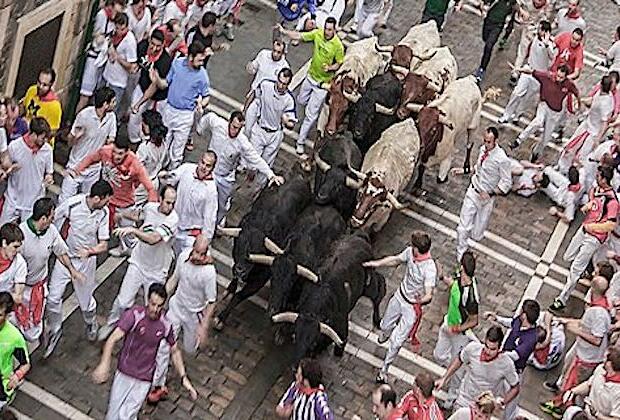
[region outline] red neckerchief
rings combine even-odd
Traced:
[[[115,31],[113,35],[111,40],[113,45],[115,48],[118,47],[128,33],[130,31],[126,31],[124,34],[120,34]]]
[[[31,139],[29,133],[27,133],[22,136],[22,137],[25,143],[33,153],[37,153],[40,149],[41,147],[36,145]]]
[[[620,383],[620,372],[615,372],[617,373],[610,374],[606,373],[604,376],[605,382]]]
[[[7,270],[10,266],[12,262],[12,260],[10,260],[6,259],[1,256],[0,257],[0,273],[2,273]]]
[[[413,259],[416,262],[421,262],[432,258],[429,250],[428,252],[415,256],[417,255],[413,254],[413,250],[412,249]]]
[[[186,14],[188,9],[188,5],[186,4],[184,0],[175,0],[175,2],[180,11],[184,14]]]
[[[488,157],[490,153],[490,150],[486,149],[486,146],[481,157],[480,164],[481,166]]]
[[[50,89],[50,90],[46,95],[42,97],[37,95],[40,101],[43,102],[50,102],[56,100],[58,100],[58,96],[57,95],[54,91]]]
[[[596,299],[592,298],[590,304],[593,307],[597,307],[595,306],[601,307],[605,309],[610,309],[610,306],[606,296],[600,296],[600,297]]]
[[[114,13],[113,7],[105,7],[104,10],[106,16],[110,21],[114,18],[113,11]]]
[[[310,387],[306,387],[302,384],[297,386],[297,390],[302,394],[308,396],[309,396],[319,391],[323,391],[323,386],[319,384],[319,387],[315,388]]]
[[[147,51],[147,59],[149,63],[156,63],[159,59],[161,56],[163,52],[163,49],[158,52],[157,54],[153,55],[149,53],[148,48]]]
[[[198,180],[203,181],[213,180],[213,176],[211,172],[206,178],[202,179],[200,179],[198,175],[197,170],[196,171],[194,175],[194,178]]]
[[[494,360],[499,356],[501,352],[498,352],[495,356],[491,356],[488,352],[486,348],[487,347],[483,347],[481,351],[480,360],[482,362],[486,362],[484,363],[490,362]]]
[[[568,186],[568,190],[572,192],[578,192],[581,188],[581,184],[579,183],[571,185]]]
[[[568,12],[566,16],[567,17],[571,19],[576,19],[580,17],[580,10],[577,8],[573,10],[575,11]]]
[[[546,363],[549,354],[551,349],[551,345],[550,344],[542,348],[538,349],[534,351],[534,357],[536,361],[543,365]]]

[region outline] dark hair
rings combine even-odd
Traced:
[[[102,198],[110,197],[113,193],[112,187],[108,181],[100,179],[94,183],[91,187],[89,195],[91,197],[97,197]]]
[[[606,261],[601,261],[597,264],[598,272],[600,276],[605,278],[609,283],[613,277],[615,273],[615,270],[613,266],[610,262],[605,260]]]
[[[385,408],[390,402],[394,408],[396,406],[397,394],[391,386],[387,384],[383,384],[378,387],[376,391],[378,391],[380,395],[380,401]]]
[[[489,126],[488,128],[487,126],[486,132],[491,134],[493,135],[495,140],[497,140],[499,137],[499,132],[497,128],[493,126]]]
[[[337,26],[337,22],[335,18],[333,16],[329,16],[325,21],[324,26],[328,24],[329,23],[333,24],[334,28],[335,27]]]
[[[309,358],[305,358],[300,361],[299,366],[303,378],[308,380],[309,383],[312,388],[318,388],[322,383],[322,372],[320,364],[317,360]]]
[[[123,12],[121,12],[116,15],[114,19],[114,23],[115,25],[128,26],[129,20],[127,14]]]
[[[522,308],[522,312],[525,313],[527,319],[530,324],[535,324],[539,318],[540,312],[540,306],[538,302],[534,300],[530,299],[526,299],[523,303]]]
[[[31,218],[35,221],[39,221],[42,217],[47,216],[51,216],[54,211],[55,207],[53,200],[49,197],[43,197],[36,200],[33,206],[33,212]]]
[[[168,190],[173,190],[176,194],[176,189],[174,186],[168,184],[164,185],[160,191],[160,196],[162,200],[165,196],[165,195]]]
[[[114,145],[118,148],[124,150],[129,150],[130,148],[130,143],[127,137],[123,136],[117,136],[114,141]]]
[[[133,5],[137,4],[143,1],[145,2],[147,0],[132,0],[131,3]]]
[[[571,32],[574,34],[576,34],[580,36],[581,37],[585,36],[584,35],[584,33],[582,29],[580,28],[576,28]]]
[[[598,172],[601,176],[601,177],[607,181],[607,183],[610,183],[613,177],[614,172],[614,168],[610,167],[611,166],[600,165],[598,168]]]
[[[546,340],[547,336],[547,331],[544,327],[540,326],[538,326],[536,327],[537,339],[537,343],[542,343]]]
[[[475,272],[476,263],[475,258],[472,251],[467,250],[469,251],[465,251],[461,259],[460,263],[465,273],[468,277],[473,277]]]
[[[29,125],[29,131],[34,134],[38,136],[44,134],[48,139],[51,135],[51,128],[47,120],[41,117],[34,117],[31,121]]]
[[[148,109],[143,112],[141,119],[143,123],[147,125],[150,130],[158,125],[162,125],[163,123],[162,115],[156,110],[152,109]]]
[[[568,75],[570,71],[569,67],[565,64],[563,64],[558,67],[557,71],[560,72],[560,71],[565,74]]]
[[[245,117],[243,113],[240,111],[236,110],[232,112],[230,116],[229,121],[233,121],[235,119],[240,122],[245,122]]]
[[[158,124],[150,129],[150,133],[149,140],[154,143],[159,148],[163,143],[167,135],[168,131],[166,126],[162,124]]]
[[[208,27],[212,25],[215,25],[217,21],[217,17],[215,13],[211,12],[207,12],[203,14],[203,15],[200,23],[202,27]]]
[[[606,76],[603,76],[600,83],[601,91],[601,92],[606,93],[610,93],[612,81],[610,76],[608,75],[604,75]]]
[[[540,184],[542,188],[546,188],[550,183],[550,180],[548,175],[543,173],[542,176],[540,183]]]
[[[24,238],[23,233],[19,227],[16,223],[8,222],[10,223],[6,223],[0,227],[0,245],[4,241],[7,245],[16,242],[23,242]]]
[[[575,185],[579,183],[580,182],[579,171],[579,170],[576,166],[572,165],[569,167],[568,174],[568,178],[570,185]]]
[[[616,81],[616,83],[620,82],[620,74],[618,71],[614,70],[609,72],[609,76]]]
[[[53,68],[49,67],[44,69],[39,72],[39,75],[44,74],[46,74],[50,76],[51,78],[51,83],[52,85],[55,81],[57,76],[55,71]]]
[[[293,73],[291,69],[287,67],[280,69],[280,71],[278,73],[278,78],[281,76],[283,76],[290,80],[293,77]]]
[[[149,286],[148,292],[148,296],[150,299],[151,295],[155,294],[164,299],[164,301],[167,300],[168,296],[164,284],[159,283],[155,282]]]
[[[427,372],[422,372],[415,376],[415,382],[416,386],[420,389],[425,398],[429,398],[433,394],[434,384],[434,380],[431,374]]]
[[[495,343],[501,344],[504,338],[504,333],[502,329],[498,326],[491,326],[487,331],[485,337],[486,340]]]
[[[100,108],[106,103],[110,103],[116,96],[114,90],[107,86],[105,86],[98,89],[94,92],[94,104],[95,108]]]
[[[411,238],[411,245],[418,250],[419,253],[423,254],[429,251],[431,246],[431,239],[429,235],[423,231],[417,230],[412,233]]]
[[[540,20],[540,27],[543,31],[547,32],[551,32],[551,26],[550,22],[546,20],[542,20],[541,22]]]
[[[614,346],[613,346],[608,349],[607,360],[607,361],[611,362],[612,368],[615,372],[620,372],[620,349]]]
[[[205,45],[202,42],[195,40],[189,45],[188,52],[189,57],[195,57],[196,55],[204,53],[206,49]]]
[[[10,292],[2,291],[4,292],[0,292],[0,308],[4,308],[5,312],[5,315],[9,313],[13,310],[14,305],[14,301],[12,296]]]
[[[159,29],[154,29],[151,34],[150,37],[151,39],[155,39],[163,43],[165,41],[165,37],[164,32]]]

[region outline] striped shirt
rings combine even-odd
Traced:
[[[279,405],[283,407],[289,405],[293,405],[293,410],[290,420],[333,420],[333,414],[328,405],[328,401],[326,393],[321,385],[318,389],[302,390],[295,381],[293,382],[285,393],[280,402]]]

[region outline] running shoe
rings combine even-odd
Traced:
[[[99,327],[96,321],[94,323],[90,324],[87,325],[86,330],[86,334],[88,341],[93,342],[97,340],[98,336]]]
[[[545,413],[551,416],[556,419],[562,419],[564,411],[561,407],[555,406],[555,404],[551,401],[547,401],[549,402],[541,403],[540,405],[540,409]]]
[[[375,382],[378,384],[386,384],[387,382],[387,375],[381,371],[376,375]]]
[[[566,306],[560,299],[556,298],[553,303],[549,306],[549,310],[553,312],[562,311],[564,310]]]
[[[560,389],[556,382],[554,381],[545,381],[543,384],[543,388],[549,391],[557,394],[558,392],[559,394]]]
[[[45,359],[49,358],[55,349],[61,337],[61,335],[59,331],[58,333],[54,334],[50,334],[47,339],[47,343],[43,357]]]

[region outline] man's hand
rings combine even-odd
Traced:
[[[590,202],[588,202],[580,208],[581,212],[585,214],[586,213],[592,208],[592,203]]]
[[[74,269],[73,268],[70,272],[70,275],[73,282],[84,283],[85,283],[86,279],[85,275],[82,273]]]
[[[91,256],[89,248],[82,248],[77,251],[77,256],[81,259],[87,259]]]
[[[7,176],[14,172],[15,172],[21,169],[21,165],[20,165],[16,163],[12,163],[8,169],[6,171]]]
[[[440,390],[444,387],[444,385],[445,379],[442,377],[438,379],[434,382],[435,386],[435,389]]]
[[[322,70],[325,72],[330,72],[331,66],[329,64],[325,63],[322,66]]]
[[[121,227],[114,229],[113,234],[119,237],[119,238],[123,238],[128,235],[133,234],[134,234],[134,231],[136,228],[132,226],[127,226],[129,227]]]
[[[44,178],[43,183],[45,187],[48,187],[54,184],[53,174],[46,174]]]
[[[283,185],[285,183],[285,179],[281,176],[277,175],[273,175],[269,180],[268,186],[276,185],[279,186]]]
[[[459,4],[456,4],[453,10],[456,12],[460,12],[462,10],[463,4],[464,1],[462,0],[457,3]]]
[[[17,306],[22,304],[23,300],[23,294],[21,293],[13,293],[12,296],[14,301],[14,305]]]
[[[101,384],[106,382],[109,378],[109,371],[108,367],[100,363],[91,374],[93,381],[97,384]]]
[[[376,261],[365,261],[367,262],[363,262],[362,265],[364,267],[373,268],[377,267]]]
[[[72,178],[74,178],[78,177],[78,174],[74,169],[68,168],[64,170],[64,176],[68,176]]]
[[[490,199],[492,197],[486,192],[483,191],[479,193],[480,198],[484,201],[486,201]]]
[[[226,42],[221,42],[216,48],[216,50],[221,52],[228,51],[230,50],[231,46],[230,44]]]
[[[187,378],[187,375],[183,377],[182,382],[183,386],[189,391],[191,400],[193,401],[197,400],[198,396],[198,394],[188,377]]]
[[[277,30],[282,34],[284,34],[285,31],[282,25],[278,23],[272,27]]]
[[[196,345],[198,349],[203,350],[205,349],[208,341],[208,329],[201,326],[198,328],[197,335],[197,341]]]
[[[12,390],[16,388],[22,381],[18,375],[17,372],[14,372],[10,377],[7,387],[10,390]]]
[[[140,106],[137,102],[136,104],[133,104],[130,109],[131,109],[132,114],[138,114]]]
[[[551,216],[557,216],[557,215],[559,211],[556,206],[551,206],[548,211]]]
[[[494,312],[490,311],[486,311],[483,313],[483,317],[487,319],[488,321],[492,321],[493,322],[497,320],[497,314]]]
[[[449,335],[457,335],[461,333],[461,330],[459,325],[456,325],[448,327],[447,332],[448,330]]]
[[[155,68],[151,66],[149,70],[149,79],[150,79],[152,83],[157,83],[158,79],[159,81],[159,76],[156,69]]]

